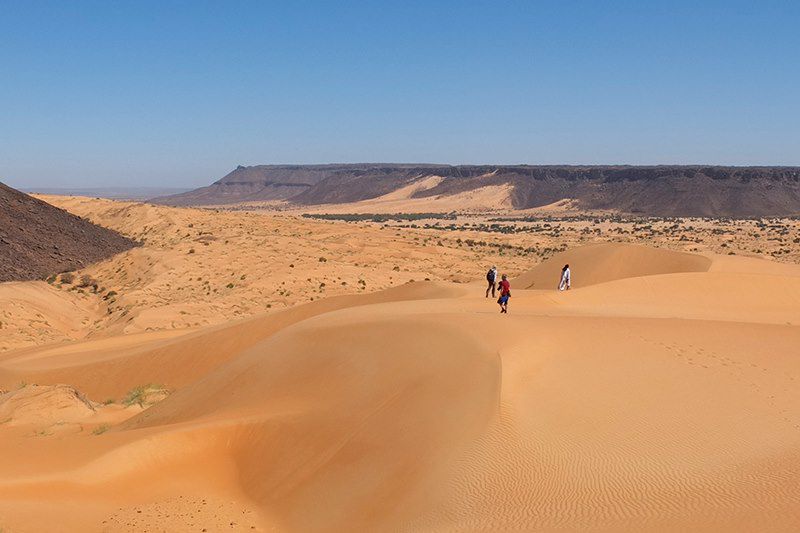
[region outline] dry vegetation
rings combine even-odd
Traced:
[[[142,246],[83,270],[48,278],[47,294],[35,297],[49,299],[55,294],[69,313],[69,320],[51,316],[44,302],[32,315],[30,302],[10,301],[0,292],[0,327],[3,331],[0,351],[49,342],[111,334],[199,327],[304,303],[332,295],[369,292],[418,280],[465,282],[480,280],[491,263],[513,276],[568,247],[599,241],[638,243],[684,251],[761,256],[784,262],[800,262],[800,222],[796,219],[708,219],[628,217],[608,214],[547,216],[456,214],[305,215],[281,212],[175,208],[83,198],[44,197],[57,206],[142,242]]]
[[[145,242],[143,246],[83,270],[52,275],[47,281],[0,284],[3,349],[0,366],[0,523],[16,531],[50,531],[55,519],[67,531],[219,531],[225,529],[308,531],[551,531],[796,531],[800,525],[800,398],[795,391],[800,374],[796,353],[800,338],[800,266],[785,264],[798,260],[797,220],[630,219],[612,215],[448,214],[444,216],[339,214],[317,218],[288,213],[177,209],[99,200],[52,198],[58,205]],[[483,274],[491,262],[515,277],[510,315],[499,315],[495,302],[483,296]],[[557,292],[553,286],[565,261],[574,265],[573,291]],[[606,240],[653,245],[595,244]],[[451,281],[406,284],[410,279]]]

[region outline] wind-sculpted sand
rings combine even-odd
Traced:
[[[317,206],[303,206],[301,210],[296,207],[292,210],[307,213],[380,213],[386,214],[403,213],[429,213],[466,212],[475,211],[480,212],[507,211],[513,209],[511,195],[514,187],[507,184],[486,186],[455,194],[416,198],[411,195],[417,192],[430,189],[441,183],[442,177],[432,176],[382,196],[372,199],[343,204],[325,204]]]
[[[509,315],[502,315],[478,282],[415,281],[382,291],[325,298],[231,322],[183,331],[154,331],[10,351],[0,357],[0,412],[9,420],[0,422],[0,526],[6,531],[603,531],[798,531],[800,520],[800,267],[749,258],[691,254],[624,244],[598,244],[564,251],[514,278]],[[552,276],[565,261],[573,265],[573,291],[555,292]]]
[[[45,196],[47,202],[143,243],[138,247],[73,273],[54,274],[45,281],[0,284],[0,353],[55,343],[158,331],[186,331],[269,313],[332,296],[372,292],[422,280],[466,283],[481,279],[492,263],[513,277],[567,249],[608,242],[643,243],[671,250],[704,254],[712,253],[775,259],[759,268],[780,269],[778,262],[800,263],[800,221],[793,219],[655,219],[607,214],[578,214],[568,199],[534,212],[472,212],[474,205],[501,208],[509,190],[485,190],[487,195],[452,202],[452,197],[409,198],[414,189],[434,187],[440,178],[432,177],[376,200],[339,205],[330,214],[260,210],[239,206],[223,210],[175,208],[89,198]],[[616,277],[624,277],[631,268],[626,257],[597,257],[596,272],[618,270]],[[559,265],[537,275],[538,287],[551,287]],[[578,283],[593,282],[584,271],[575,279]],[[659,264],[658,250],[648,260]],[[440,213],[444,207],[466,211]],[[432,211],[426,214],[412,212],[423,207]],[[412,214],[389,213],[395,209]],[[365,211],[385,213],[372,216]]]
[[[87,198],[45,197],[55,205],[142,242],[142,246],[69,275],[75,279],[66,283],[63,276],[53,276],[50,283],[0,284],[0,352],[55,342],[161,330],[197,328],[282,309],[332,296],[370,292],[424,279],[466,282],[481,277],[498,250],[475,251],[432,235],[376,225],[362,226],[288,215],[173,208]],[[521,272],[531,260],[508,253],[503,265],[511,271]]]

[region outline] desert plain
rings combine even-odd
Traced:
[[[75,272],[55,273],[46,280],[0,283],[0,528],[4,532],[44,531],[799,531],[800,519],[800,221],[792,218],[715,219],[655,218],[575,211],[568,201],[519,212],[500,201],[487,211],[487,199],[502,199],[507,190],[486,189],[439,204],[432,200],[409,205],[409,190],[376,201],[298,210],[268,204],[198,210],[78,197],[42,197],[45,201],[141,242],[140,246]],[[508,316],[485,293],[484,272],[494,264],[511,279],[512,295]],[[562,264],[572,265],[572,290],[556,291]]]

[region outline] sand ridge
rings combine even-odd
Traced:
[[[418,219],[419,214],[360,215],[367,220],[351,222],[355,214],[330,215],[342,220],[318,220],[298,212],[242,210],[184,209],[90,198],[43,196],[50,203],[144,243],[141,247],[71,274],[72,281],[56,276],[50,283],[0,284],[0,353],[51,343],[160,331],[186,331],[279,310],[336,295],[366,293],[421,280],[467,283],[482,279],[490,264],[498,264],[513,278],[558,253],[584,245],[610,242],[646,244],[683,252],[746,255],[776,259],[755,269],[785,274],[778,261],[790,263],[800,260],[794,241],[799,222],[787,219],[724,220],[624,218],[613,214],[570,213],[569,201],[540,212],[461,212]],[[428,187],[436,183],[436,177],[423,177],[408,187]],[[539,287],[552,286],[551,273],[539,272]],[[585,272],[576,273],[576,284],[585,282]],[[355,210],[355,204],[343,204],[337,208]],[[738,270],[745,262],[733,262]],[[502,197],[493,192],[492,201]],[[414,194],[409,188],[402,196]]]
[[[390,530],[397,531],[519,530],[666,531],[792,531],[800,527],[800,401],[794,391],[800,379],[800,267],[740,258],[693,254],[611,243],[568,250],[514,279],[510,315],[501,316],[480,285],[417,281],[382,292],[322,299],[276,312],[176,335],[160,332],[12,352],[0,358],[0,387],[10,389],[23,379],[46,387],[68,382],[93,403],[108,395],[120,416],[102,434],[26,435],[1,424],[0,520],[10,531],[44,530],[35,510],[47,505],[71,531],[135,531],[165,523],[174,531],[245,529],[292,531]],[[162,383],[171,393],[149,406],[130,409],[118,404],[136,383]],[[546,283],[564,260],[572,263],[577,280],[572,291],[557,292]],[[55,456],[44,463],[33,460],[44,452]],[[65,502],[80,503],[81,512],[72,512]]]
[[[414,197],[416,193],[434,188],[444,179],[439,176],[428,176],[385,195],[372,199],[343,204],[325,204],[314,206],[294,207],[287,205],[285,209],[289,212],[314,213],[375,213],[379,214],[410,213],[487,212],[501,212],[513,209],[512,200],[513,188],[512,184],[488,185],[468,191],[452,194],[427,197]]]
[[[341,294],[365,293],[426,279],[466,282],[481,276],[491,259],[458,246],[448,246],[434,237],[395,231],[378,226],[354,230],[339,223],[308,219],[292,215],[247,213],[175,208],[75,197],[46,197],[58,205],[143,242],[143,246],[77,272],[71,284],[58,278],[50,285],[27,285],[25,291],[36,294],[26,298],[24,308],[10,307],[23,296],[23,290],[0,287],[0,330],[13,332],[0,338],[0,352],[44,343],[164,330],[184,330],[222,323]],[[509,268],[523,269],[528,261],[512,257],[508,261]],[[81,288],[78,281],[86,276],[92,284]],[[65,316],[72,317],[67,325],[62,325]],[[73,308],[65,313],[65,301]]]

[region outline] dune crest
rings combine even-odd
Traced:
[[[509,316],[501,315],[479,285],[416,282],[382,292],[325,299],[262,316],[179,335],[154,333],[11,353],[0,359],[0,387],[24,380],[46,385],[56,399],[27,404],[47,416],[54,415],[75,386],[94,397],[121,398],[136,385],[160,383],[173,392],[154,404],[114,417],[107,432],[39,436],[31,448],[0,458],[0,516],[12,528],[34,523],[33,510],[51,505],[69,528],[91,531],[145,527],[165,512],[174,531],[217,526],[223,518],[258,530],[301,531],[382,530],[407,531],[520,530],[672,531],[676,529],[789,531],[800,527],[800,399],[794,392],[800,379],[800,267],[683,253],[637,246],[597,245],[569,250],[516,279]],[[574,265],[576,282],[569,294],[538,289],[564,261]],[[1,426],[0,453],[22,437],[8,424]],[[91,419],[92,403],[69,401],[66,410]],[[66,499],[88,503],[78,513],[58,505]],[[41,465],[33,457],[57,449],[57,458]],[[204,498],[214,511],[192,510],[197,498]],[[24,398],[24,389],[0,398]],[[13,417],[27,417],[26,410],[11,410]],[[723,294],[728,286],[740,287],[734,295]]]
[[[556,290],[562,267],[566,264],[572,264],[574,271],[572,286],[578,288],[626,278],[687,272],[707,272],[713,263],[711,259],[698,255],[637,245],[614,243],[603,243],[574,248],[556,255],[517,277],[513,281],[518,288]]]
[[[34,424],[53,424],[59,422],[83,420],[94,415],[96,411],[96,404],[90,401],[74,388],[65,385],[45,386],[31,385],[22,387],[17,390],[4,393],[0,397],[0,419],[10,426]]]

